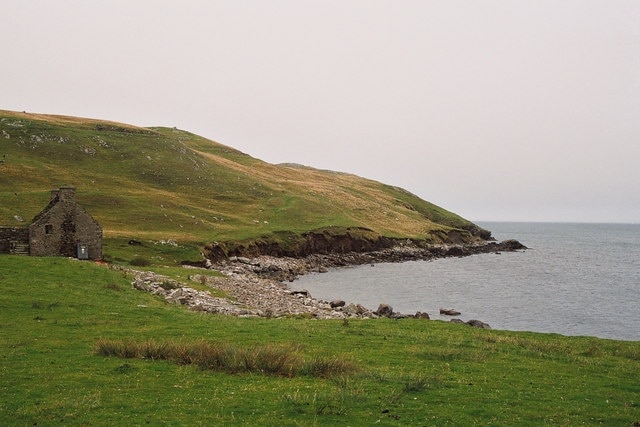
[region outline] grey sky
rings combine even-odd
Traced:
[[[231,146],[271,163],[292,162],[352,173],[396,185],[473,220],[515,220],[640,222],[640,1],[606,0],[457,1],[399,0],[126,1],[0,0],[0,109],[94,117],[147,126],[176,126]]]

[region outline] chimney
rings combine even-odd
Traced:
[[[59,201],[65,202],[68,201],[73,202],[75,199],[75,187],[67,186],[60,187],[58,191],[58,195]]]

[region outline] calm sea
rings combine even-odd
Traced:
[[[461,320],[477,319],[488,323],[495,329],[518,330],[559,333],[566,335],[585,335],[624,340],[640,340],[640,224],[503,223],[478,223],[491,231],[497,240],[515,238],[531,249],[523,252],[475,255],[469,257],[398,263],[388,263],[336,269],[326,273],[305,275],[296,281],[295,287],[308,289],[314,297],[327,300],[342,299],[350,303],[358,303],[375,310],[380,303],[389,303],[396,312],[412,314],[418,311],[428,312],[432,319],[451,320],[439,314],[439,307],[453,308],[461,312]]]

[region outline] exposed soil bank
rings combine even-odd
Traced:
[[[476,253],[472,251],[510,250],[508,249],[479,249],[487,245],[495,244],[489,232],[478,227],[470,230],[433,231],[428,238],[422,239],[393,238],[380,235],[369,229],[360,227],[329,227],[300,234],[289,232],[281,232],[244,242],[215,242],[204,246],[205,257],[213,262],[220,262],[235,257],[255,258],[259,256],[302,258],[318,255],[335,255],[352,257],[352,254],[372,254],[379,253],[378,257],[391,258],[378,260],[392,262],[396,261],[397,254],[384,252],[401,248],[412,248],[425,254],[417,255],[409,251],[407,259],[422,259],[437,256],[447,256],[448,251],[460,252],[451,254],[455,256]],[[355,263],[347,261],[348,265]],[[520,249],[525,247],[519,244]]]

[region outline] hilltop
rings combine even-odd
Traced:
[[[316,169],[292,163],[276,165],[259,160],[230,147],[183,130],[165,127],[145,128],[102,120],[63,116],[25,113],[0,110],[0,225],[21,225],[19,220],[28,221],[47,204],[50,189],[70,184],[77,188],[78,200],[102,225],[106,239],[175,240],[201,245],[217,241],[227,251],[238,247],[259,250],[276,247],[296,250],[302,244],[308,245],[309,235],[341,239],[344,249],[374,249],[378,246],[387,246],[397,238],[429,243],[470,243],[489,240],[491,233],[457,215],[418,197],[403,189],[346,173]],[[351,242],[345,247],[345,238]]]

